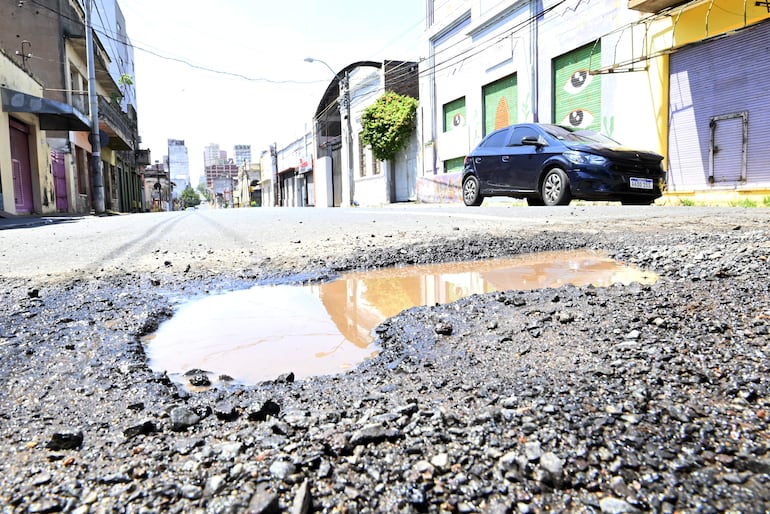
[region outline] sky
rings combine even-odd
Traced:
[[[203,171],[203,152],[206,145],[216,143],[232,157],[234,144],[250,144],[254,162],[272,142],[283,148],[310,130],[312,117],[334,73],[351,63],[362,60],[420,60],[419,42],[424,26],[424,2],[420,0],[389,0],[385,2],[367,2],[359,0],[230,0],[211,1],[191,0],[119,0],[134,51],[137,110],[141,148],[150,148],[153,160],[162,160],[167,153],[167,139],[183,139],[188,150],[193,186]],[[324,61],[330,68],[319,62],[304,62],[307,57]]]

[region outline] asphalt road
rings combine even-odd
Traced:
[[[33,278],[40,281],[55,281],[76,276],[107,275],[124,271],[147,272],[164,268],[168,271],[179,271],[187,266],[214,271],[256,266],[269,258],[273,266],[303,261],[308,253],[332,258],[376,246],[399,246],[422,242],[435,237],[451,238],[476,236],[481,240],[490,235],[539,234],[546,236],[550,230],[590,232],[613,231],[662,231],[673,229],[696,232],[704,227],[725,229],[766,227],[770,218],[770,208],[678,207],[661,206],[635,207],[612,205],[575,205],[564,207],[529,207],[500,204],[478,208],[455,206],[398,204],[381,208],[354,208],[332,209],[298,208],[203,209],[191,211],[136,214],[106,217],[62,218],[42,218],[37,225],[7,225],[0,232],[0,276],[7,278]]]

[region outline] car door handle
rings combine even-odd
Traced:
[[[501,158],[502,162],[506,162],[505,163],[509,162],[510,157],[508,156],[502,156]]]

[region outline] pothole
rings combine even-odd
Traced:
[[[189,386],[190,380],[184,373],[194,369],[199,384],[214,383],[225,377],[239,383],[254,384],[292,372],[297,379],[313,376],[341,373],[376,355],[379,349],[372,345],[374,328],[388,318],[410,307],[448,303],[473,294],[507,290],[528,290],[559,287],[566,284],[603,287],[618,283],[655,283],[657,275],[615,261],[600,253],[591,251],[569,251],[532,254],[504,259],[408,266],[348,273],[329,283],[297,286],[259,286],[193,300],[180,305],[173,317],[162,324],[158,331],[145,339],[150,367],[157,371],[165,371],[174,379]]]

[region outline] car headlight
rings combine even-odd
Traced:
[[[604,165],[608,162],[606,158],[598,155],[578,151],[572,150],[564,151],[564,157],[568,159],[571,163],[579,165],[595,165],[600,166]]]

